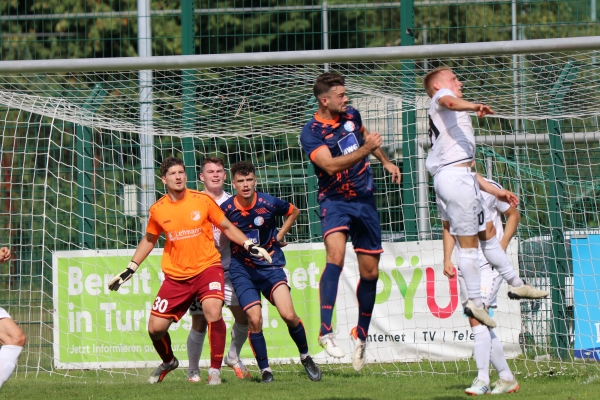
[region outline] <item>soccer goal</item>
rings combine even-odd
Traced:
[[[600,37],[372,49],[118,59],[0,62],[0,117],[2,124],[0,200],[1,245],[10,246],[16,257],[0,268],[0,305],[8,310],[29,338],[18,367],[22,372],[52,371],[71,374],[78,369],[126,369],[132,373],[159,363],[146,329],[149,312],[161,281],[160,262],[163,240],[119,293],[107,291],[107,282],[125,267],[145,230],[148,207],[164,193],[157,168],[167,156],[181,157],[186,163],[189,187],[202,189],[197,173],[204,156],[221,156],[227,166],[242,159],[256,164],[260,189],[294,203],[302,212],[288,238],[286,268],[295,306],[307,329],[310,350],[317,362],[341,369],[350,359],[328,359],[317,343],[319,320],[318,282],[326,260],[321,237],[314,171],[299,145],[299,131],[317,109],[311,85],[324,70],[344,74],[351,104],[360,111],[367,127],[384,135],[384,150],[403,171],[403,185],[394,185],[375,159],[370,160],[378,188],[377,199],[385,242],[376,304],[366,354],[370,372],[441,371],[452,372],[472,356],[472,334],[460,306],[456,281],[443,277],[441,230],[431,182],[423,164],[428,151],[427,97],[420,83],[425,72],[442,64],[452,67],[464,84],[465,98],[492,106],[497,115],[481,119],[473,118],[478,144],[476,169],[519,195],[522,218],[518,233],[508,252],[525,281],[551,292],[549,300],[510,302],[504,287],[493,315],[508,358],[526,361],[529,369],[544,369],[551,363],[567,368],[600,358],[600,231],[599,227],[600,124]],[[358,315],[354,292],[358,277],[355,253],[348,251],[334,316],[337,337],[350,353],[349,331]],[[264,330],[270,358],[281,363],[297,362],[296,349],[274,307],[263,302]],[[179,360],[187,360],[185,346],[191,320],[187,317],[170,328],[174,349]],[[254,359],[248,345],[241,354],[250,365]],[[230,311],[223,310],[228,327],[233,323]]]

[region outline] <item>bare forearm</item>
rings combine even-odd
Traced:
[[[144,261],[153,249],[159,236],[157,236],[146,234],[142,239],[139,244],[131,260],[139,265]]]
[[[278,237],[279,236],[284,237],[289,231],[295,222],[300,213],[300,210],[294,206],[294,207],[291,214],[286,218],[279,231]]]
[[[249,238],[239,229],[232,224],[230,222],[226,227],[220,226],[219,229],[228,237],[230,241],[243,247],[244,243]]]
[[[369,151],[365,146],[360,147],[355,151],[346,155],[335,157],[330,158],[322,167],[329,175],[333,175],[340,172],[344,171],[352,167],[360,161],[369,155]]]
[[[451,261],[452,252],[453,252],[455,245],[456,241],[455,237],[451,235],[448,229],[444,228],[442,240],[443,240],[443,254],[444,262],[448,262]]]

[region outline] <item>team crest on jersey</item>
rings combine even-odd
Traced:
[[[349,132],[353,132],[355,130],[355,126],[354,122],[350,121],[346,121],[344,125],[344,129]]]
[[[191,218],[193,221],[197,221],[200,220],[201,216],[199,211],[192,211],[191,214]]]
[[[264,222],[264,218],[260,216],[257,216],[254,220],[254,224],[257,226],[261,226]]]

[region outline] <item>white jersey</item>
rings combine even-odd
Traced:
[[[230,265],[231,255],[230,245],[230,241],[218,228],[213,225],[213,233],[215,246],[218,251],[221,255],[221,263],[225,271],[228,271]],[[219,199],[214,199],[219,206],[223,203],[228,199],[232,197],[232,195],[224,191],[222,195]]]
[[[439,98],[446,96],[457,97],[450,89],[441,89],[433,96],[428,114],[429,114],[429,135],[432,147],[426,159],[426,167],[433,177],[442,168],[456,164],[473,161],[476,147],[474,132],[472,125],[471,118],[467,112],[461,111],[453,111],[439,105]]]
[[[499,200],[494,196],[484,191],[480,191],[486,222],[492,222],[496,231],[496,238],[500,241],[504,234],[504,228],[501,217],[501,214],[507,211],[511,206],[507,203]],[[480,244],[478,249],[479,265],[480,267],[489,263],[485,257]],[[502,190],[503,188],[499,183],[489,179],[485,180]],[[455,237],[456,241],[454,246],[458,252],[460,248],[457,238]]]

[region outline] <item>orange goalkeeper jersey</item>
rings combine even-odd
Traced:
[[[166,195],[151,206],[149,211],[150,215],[147,228],[147,232],[154,235],[159,235],[164,231],[166,238],[166,243],[161,263],[162,271],[171,278],[178,280],[184,280],[196,276],[205,269],[220,262],[220,255],[214,245],[212,225],[218,226],[224,220],[224,213],[212,198],[205,194],[194,190],[186,189],[186,195],[182,200],[174,202]]]

